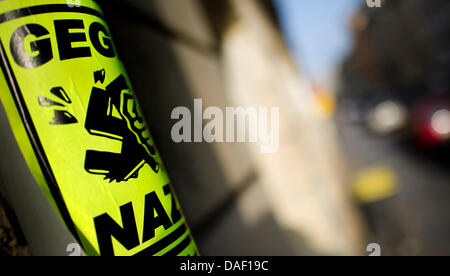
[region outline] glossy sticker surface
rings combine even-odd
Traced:
[[[7,111],[10,123],[27,162],[37,181],[68,226],[79,239],[88,255],[196,255],[197,251],[158,153],[142,118],[128,78],[114,48],[109,30],[97,5],[92,1],[81,1],[81,6],[68,5],[66,1],[39,0],[35,1],[8,0],[0,2],[0,44],[1,65],[4,78],[0,77],[0,98]]]

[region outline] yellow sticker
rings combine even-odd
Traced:
[[[7,112],[14,132],[27,162],[37,181],[73,233],[79,239],[88,255],[196,255],[197,251],[162,163],[140,113],[140,109],[134,98],[128,77],[118,57],[102,14],[96,3],[90,0],[82,1],[80,6],[69,5],[63,0],[47,0],[27,1],[7,0],[0,2],[0,56],[4,80],[0,81],[0,98]]]

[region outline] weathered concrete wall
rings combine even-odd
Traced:
[[[200,1],[190,0],[184,1],[170,0],[148,1],[137,0],[133,1],[106,1],[103,8],[120,56],[130,76],[156,143],[161,153],[170,176],[202,254],[207,255],[289,255],[294,253],[276,222],[264,193],[259,184],[258,175],[250,158],[246,144],[208,144],[204,143],[176,144],[171,140],[171,129],[175,121],[170,119],[172,110],[179,106],[185,106],[193,110],[193,98],[202,98],[204,106],[216,106],[223,108],[229,105],[227,101],[218,41],[209,25],[208,19]],[[252,218],[251,226],[245,216]]]

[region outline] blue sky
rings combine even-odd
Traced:
[[[282,27],[288,44],[291,49],[302,72],[316,82],[323,82],[350,49],[352,44],[351,35],[347,27],[350,15],[362,5],[363,0],[274,0],[277,9],[280,16]]]

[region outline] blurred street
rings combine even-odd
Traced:
[[[371,134],[361,125],[338,123],[344,151],[354,176],[361,170],[379,167],[386,167],[396,175],[397,194],[363,206],[363,211],[367,214],[372,232],[370,236],[371,242],[377,242],[382,246],[383,254],[390,255],[450,255],[450,220],[448,220],[448,210],[450,210],[450,187],[449,154],[425,153],[419,151],[401,137],[378,137]]]
[[[450,207],[450,156],[448,139],[450,128],[448,99],[450,90],[449,71],[449,44],[448,35],[450,24],[448,15],[450,7],[446,1],[391,1],[383,1],[382,8],[372,9],[362,6],[352,15],[348,24],[353,33],[354,45],[339,69],[340,81],[338,92],[338,110],[335,118],[351,175],[349,182],[369,223],[369,239],[381,245],[385,255],[448,255],[450,251],[450,222],[448,218]]]

